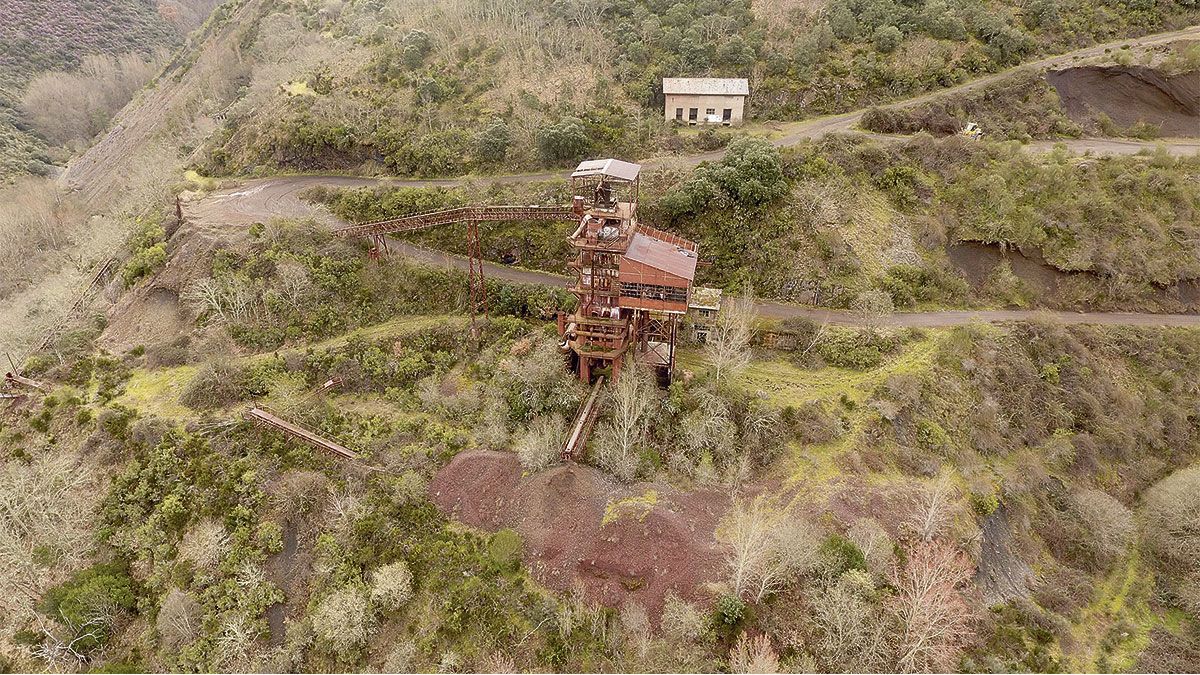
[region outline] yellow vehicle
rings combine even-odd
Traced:
[[[976,141],[984,135],[982,130],[975,122],[968,122],[958,133],[958,135],[966,137]]]

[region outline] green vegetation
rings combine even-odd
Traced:
[[[15,0],[4,0],[0,5],[0,15],[5,17],[0,28],[0,185],[22,174],[44,175],[67,157],[48,147],[45,136],[32,130],[29,122],[18,112],[25,86],[40,74],[73,71],[80,67],[88,56],[118,56],[135,53],[148,56],[158,49],[174,47],[181,42],[181,26],[172,25],[150,4],[136,0],[50,0],[32,3]],[[76,88],[104,86],[104,82],[94,77],[89,81],[75,83]],[[65,118],[75,112],[69,106],[56,112]],[[103,117],[116,111],[110,108]]]
[[[166,263],[167,255],[165,245],[165,230],[158,218],[146,216],[136,220],[128,245],[131,256],[121,271],[122,278],[126,287],[130,287],[139,280],[156,272]]]
[[[883,133],[913,134],[923,131],[939,136],[956,134],[970,122],[977,123],[988,137],[1006,140],[1028,141],[1034,139],[1083,136],[1083,129],[1067,117],[1062,108],[1056,91],[1037,71],[1023,70],[986,87],[953,96],[946,95],[916,106],[872,108],[864,114],[860,125],[866,130]]]
[[[1061,152],[1039,157],[1004,144],[920,137],[904,144],[883,144],[852,138],[833,138],[780,151],[748,141],[769,164],[750,167],[736,153],[705,167],[642,206],[642,218],[695,238],[713,267],[701,270],[701,283],[730,287],[749,282],[760,295],[806,303],[848,307],[864,290],[885,290],[897,308],[953,304],[1021,295],[1011,284],[991,284],[972,291],[942,253],[944,245],[960,240],[1000,244],[1043,256],[1055,269],[1091,272],[1059,289],[1060,297],[1037,297],[1045,304],[1129,306],[1154,299],[1157,288],[1200,276],[1196,261],[1177,233],[1193,231],[1200,202],[1194,179],[1200,167],[1194,158],[1173,158],[1163,152],[1147,156],[1073,158]],[[729,175],[733,181],[744,181],[743,172],[771,177],[767,193],[757,181],[743,183],[765,198],[742,199],[720,188],[711,175]]]
[[[1200,387],[1200,333],[1194,330],[1031,322],[893,331],[890,311],[1009,303],[1156,307],[1170,285],[1200,276],[1191,242],[1200,236],[1200,160],[1158,153],[1116,158],[1027,155],[1016,144],[919,135],[901,144],[838,135],[781,150],[766,139],[674,129],[657,115],[662,75],[752,75],[760,119],[805,117],[946,86],[1051,51],[1174,25],[1197,15],[1185,4],[838,0],[813,8],[768,2],[617,0],[605,3],[410,3],[402,13],[373,0],[326,3],[263,1],[225,44],[237,92],[195,102],[223,120],[216,136],[179,155],[199,158],[185,181],[212,189],[200,174],[323,169],[439,175],[568,165],[583,156],[728,147],[728,152],[691,170],[646,172],[639,218],[701,242],[700,281],[728,291],[707,344],[683,347],[669,387],[631,363],[600,394],[595,426],[577,462],[556,468],[565,434],[589,389],[570,373],[552,319],[574,301],[561,289],[488,281],[490,317],[467,318],[465,274],[401,258],[371,260],[363,243],[337,239],[315,221],[272,220],[226,238],[214,220],[179,229],[168,247],[162,203],[127,207],[129,258],[112,290],[129,292],[109,318],[90,316],[19,366],[47,387],[0,409],[0,671],[441,672],[837,672],[1185,670],[1200,660]],[[1021,74],[958,102],[871,113],[866,122],[901,131],[940,130],[969,115],[1008,139],[1071,133],[1041,82]],[[510,185],[313,191],[338,217],[360,222],[473,203],[564,204],[571,198],[561,180]],[[484,226],[484,256],[541,270],[564,270],[566,224],[510,223]],[[852,309],[861,329],[798,320],[727,326],[750,295]],[[160,281],[179,285],[181,323],[141,331],[147,281],[174,257]],[[256,404],[354,451],[352,462],[245,419]],[[967,281],[950,258],[960,240],[1026,252]],[[409,234],[409,242],[462,252],[461,227]],[[31,228],[52,239],[59,212],[29,208]],[[1057,285],[1047,294],[1029,268],[1043,258]],[[182,52],[171,66],[179,74],[213,56]],[[1007,127],[986,117],[999,106],[1018,110]],[[204,31],[227,22],[236,4],[224,4]],[[447,466],[480,481],[465,491]],[[117,12],[148,43],[137,19]]]
[[[435,306],[443,310],[466,308],[466,285],[465,273],[444,271],[395,258],[378,262],[368,262],[360,245],[337,240],[313,222],[272,222],[247,252],[221,251],[213,258],[212,277],[197,280],[186,294],[200,309],[202,321],[228,322],[230,334],[240,344],[265,350],[299,339],[320,339],[385,320],[398,314],[414,314]],[[489,280],[490,309],[496,315],[546,316],[572,299],[563,291],[538,287],[519,287]]]
[[[841,112],[946,86],[1014,65],[1037,55],[1067,51],[1082,44],[1174,26],[1182,26],[1195,19],[1195,10],[1188,2],[1167,2],[1151,8],[1125,3],[1106,3],[1098,8],[1081,0],[1020,5],[1007,2],[836,0],[818,9],[794,10],[780,3],[716,2],[705,0],[666,3],[625,0],[614,5],[615,34],[623,53],[617,76],[624,80],[634,100],[656,103],[662,77],[689,75],[747,76],[753,68],[766,74],[753,89],[750,104],[756,115],[768,119],[785,119]]]
[[[315,30],[354,58],[336,62],[297,51],[302,78],[255,89],[233,105],[223,129],[207,143],[203,168],[211,174],[231,174],[264,169],[358,171],[430,176],[569,165],[587,156],[631,156],[717,149],[729,139],[727,133],[678,131],[661,117],[663,76],[753,77],[749,114],[760,120],[792,120],[862,108],[950,86],[1044,55],[1068,51],[1096,42],[1188,25],[1198,17],[1190,3],[1167,0],[1150,9],[1133,3],[1041,2],[1028,6],[1006,2],[846,0],[790,8],[778,3],[621,0],[606,4],[540,4],[525,0],[482,12],[452,3],[433,3],[418,13],[381,12],[369,3],[349,3],[341,13],[321,12],[307,5],[295,7],[296,23],[274,25],[300,42],[310,41]],[[988,120],[1004,138],[1075,131],[1059,112],[1039,120],[1035,115],[1053,102],[1043,83],[1023,82],[1000,103],[1020,103],[1019,120],[1000,125],[1002,104]],[[940,127],[947,118],[994,104],[987,102],[944,105],[925,116]],[[892,125],[921,129],[921,121],[895,119]],[[269,49],[265,31],[250,36]]]

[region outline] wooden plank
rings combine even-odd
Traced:
[[[579,411],[571,434],[566,442],[562,454],[564,459],[570,459],[579,451],[586,442],[588,433],[596,411],[595,406],[598,395],[605,378],[601,375],[597,380],[590,394]]]
[[[254,421],[283,432],[319,449],[324,449],[349,459],[357,459],[357,454],[339,444],[324,438],[302,427],[286,421],[263,408],[255,406],[249,409],[246,414]]]
[[[5,373],[5,379],[11,386],[20,385],[41,390],[45,390],[45,385],[39,382],[22,376],[12,372]]]

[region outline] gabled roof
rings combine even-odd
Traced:
[[[663,78],[663,94],[721,95],[732,96],[749,96],[748,80],[744,78]]]
[[[696,252],[642,233],[638,231],[633,237],[624,255],[626,259],[646,265],[683,279],[690,281],[694,279],[698,258]]]
[[[573,178],[601,175],[627,181],[633,181],[637,179],[640,173],[641,166],[637,164],[614,159],[599,159],[581,162],[571,176]]]

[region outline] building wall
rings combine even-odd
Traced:
[[[740,124],[744,116],[745,96],[697,95],[667,94],[664,113],[665,119],[669,121],[676,119],[676,108],[682,108],[682,118],[685,123],[690,122],[689,111],[694,107],[697,111],[697,117],[694,123],[703,124],[707,109],[713,109],[716,115],[721,116],[726,108],[731,110],[730,124]]]

